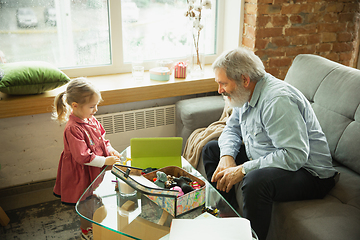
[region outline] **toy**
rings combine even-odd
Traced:
[[[165,183],[165,188],[168,188],[169,189],[173,187],[174,185],[174,179],[173,181],[174,177],[175,176],[167,175],[167,181]]]
[[[195,189],[200,189],[201,187],[197,181],[193,181],[195,182],[190,183],[190,187],[191,186]]]
[[[182,191],[183,191],[185,195],[186,194],[194,190],[195,189],[188,184],[192,182],[192,180],[190,178],[182,176],[178,177],[180,178],[175,178],[173,179],[176,184],[177,185],[181,187]]]
[[[182,196],[183,194],[184,196],[184,193],[181,188],[182,187],[176,186],[169,189],[179,191],[178,197]]]
[[[164,172],[160,171],[158,171],[157,173],[156,171],[157,179],[154,183],[158,186],[162,188],[165,188],[165,183],[167,180],[167,176]]]
[[[202,210],[202,213],[207,212],[215,216],[218,216],[219,214],[219,210],[217,208],[207,207],[204,206]]]
[[[157,178],[153,178],[153,182],[158,186],[163,188],[172,189],[175,187],[179,187],[181,190],[182,194],[178,196],[181,196],[190,192],[196,189],[200,189],[202,187],[195,180],[194,182],[189,178],[184,176],[180,176],[179,178],[169,175],[165,176],[167,175],[163,172],[160,171],[156,172]]]

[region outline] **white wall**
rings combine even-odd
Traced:
[[[0,147],[1,145],[0,158],[1,167],[0,174],[0,188],[23,184],[30,182],[50,179],[56,176],[57,163],[63,146],[62,142],[63,126],[59,126],[56,122],[50,120],[51,114],[40,114],[28,116],[0,119]]]
[[[63,149],[63,131],[64,127],[51,120],[51,113],[41,114],[10,118],[0,119],[0,162],[1,166],[0,175],[0,189],[3,188],[56,178],[57,168],[60,155]],[[191,97],[192,96],[185,96],[183,97],[178,97],[139,102],[106,106],[99,107],[98,114],[110,113],[158,106],[162,106],[176,103],[178,100]]]

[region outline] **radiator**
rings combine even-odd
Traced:
[[[113,147],[120,152],[128,146],[130,145],[130,139],[137,137],[171,137],[175,136],[175,105],[168,105],[166,106],[156,107],[137,110],[107,114],[95,115],[106,131],[106,139],[109,139]]]

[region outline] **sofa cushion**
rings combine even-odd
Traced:
[[[291,84],[300,90],[312,104],[313,109],[328,140],[330,150],[333,158],[348,167],[360,174],[360,154],[356,147],[360,145],[360,111],[359,107],[360,101],[360,71],[334,62],[319,56],[307,54],[301,54],[296,57],[285,78],[285,81]]]
[[[180,136],[184,139],[183,144],[183,148],[184,148],[186,141],[192,132],[196,129],[206,127],[212,123],[219,120],[225,105],[225,103],[222,96],[216,95],[218,96],[211,96],[195,98],[187,99],[176,102],[176,136]]]
[[[334,167],[341,173],[340,180],[324,199],[282,202],[278,202],[274,203],[273,207],[271,223],[267,239],[269,240],[284,239],[298,240],[311,239],[324,239],[331,240],[344,239],[345,235],[349,239],[357,239],[360,234],[360,206],[360,176],[353,171],[342,165]],[[242,181],[236,185],[236,195],[239,205],[242,206],[243,202],[241,189]],[[242,208],[240,207],[238,211],[242,216]]]
[[[299,201],[281,202],[274,203],[271,224],[267,240],[283,239],[299,240],[310,239],[324,239],[328,240],[349,239],[359,239],[360,233],[360,201],[360,175],[342,165],[334,167],[341,173],[340,180],[329,193],[325,198],[321,199]]]
[[[0,80],[0,91],[4,93],[16,95],[37,94],[42,93],[46,91],[54,89],[63,85],[70,81],[70,78],[61,71],[56,67],[51,64],[46,62],[36,61],[30,61],[26,62],[5,63],[0,65],[0,70],[3,72],[2,77]]]
[[[324,199],[275,203],[273,208],[273,212],[272,217],[270,229],[267,239],[290,239],[294,240],[315,239],[337,240],[340,239],[357,239],[360,235],[360,209],[358,209],[346,204],[343,204],[338,200],[328,194]]]
[[[329,195],[337,199],[342,204],[346,204],[360,210],[360,175],[355,172],[351,170],[344,166],[335,166],[336,170],[337,170],[341,173],[340,176],[340,180],[329,193],[328,195]]]
[[[301,91],[310,102],[313,102],[314,96],[319,86],[323,80],[333,69],[337,67],[334,62],[328,61],[324,61],[324,58],[318,56],[306,54],[299,54],[294,60],[291,66],[288,71],[286,76],[284,80],[294,86]],[[321,67],[318,66],[321,65]]]

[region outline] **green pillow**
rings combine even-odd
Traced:
[[[56,67],[51,64],[46,62],[36,61],[29,61],[27,62],[22,62],[8,63],[0,64],[0,92],[15,95],[37,94],[42,93],[46,91],[54,89],[63,85],[70,81],[70,78]]]

